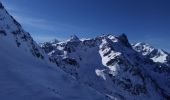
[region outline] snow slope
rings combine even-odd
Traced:
[[[49,58],[48,57],[34,41],[30,35],[29,33],[24,31],[19,23],[11,16],[7,13],[0,1],[0,100],[107,100],[107,97],[97,92],[93,89],[82,84],[78,82],[71,76],[67,74],[58,68],[53,64],[49,62]]]
[[[57,64],[63,70],[76,78],[80,82],[89,86],[102,94],[107,96],[112,99],[115,98],[123,100],[123,99],[132,100],[161,100],[168,99],[170,95],[168,93],[169,89],[162,85],[168,85],[167,81],[158,73],[154,71],[153,68],[157,68],[156,64],[151,60],[146,58],[139,53],[135,51],[129,43],[126,35],[123,34],[119,36],[109,35],[105,35],[97,37],[93,39],[81,40],[75,36],[73,36],[77,38],[72,38],[67,41],[55,43],[56,42],[48,42],[41,44],[41,48],[43,48],[46,53],[50,56],[50,61]],[[159,80],[155,77],[159,76],[164,80],[162,84]],[[153,70],[153,72],[151,71],[149,70]]]

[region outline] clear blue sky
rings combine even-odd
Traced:
[[[125,33],[129,38],[130,42],[140,42],[142,41],[147,42],[158,48],[161,48],[170,51],[170,0],[1,0],[4,5],[7,9],[23,26],[26,31],[30,32],[34,39],[39,42],[46,41],[56,38],[61,39],[59,40],[67,39],[70,35],[75,34],[81,38],[83,37],[88,38],[94,37],[100,35],[104,33],[111,33],[116,34]]]

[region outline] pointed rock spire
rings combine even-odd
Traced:
[[[67,41],[74,42],[79,42],[80,40],[76,35],[72,35],[70,39]]]
[[[0,0],[0,9],[4,9],[4,7],[1,2]]]
[[[55,44],[61,42],[57,39],[52,39],[54,40],[50,41],[50,43]]]
[[[122,34],[118,36],[118,39],[126,46],[131,48],[131,46],[126,35],[123,33]]]

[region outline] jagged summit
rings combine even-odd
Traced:
[[[73,42],[79,42],[81,40],[75,35],[70,36],[70,39],[66,41]]]
[[[148,55],[155,49],[149,44],[144,42],[140,42],[138,43],[132,44],[133,48],[138,52],[142,53],[142,55]]]
[[[150,44],[141,42],[139,43],[137,43],[132,45],[135,50],[143,55],[148,57],[154,61],[155,62],[170,64],[170,59],[169,61],[170,55],[170,54],[165,51],[161,49],[157,49],[151,46]]]
[[[126,35],[124,33],[120,35],[119,34],[118,38],[124,45],[131,48],[131,46]]]
[[[1,2],[0,0],[0,9],[4,9],[4,7]]]
[[[55,44],[61,42],[57,39],[52,39],[54,40],[50,41],[50,43]]]

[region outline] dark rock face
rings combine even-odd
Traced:
[[[41,45],[44,45],[40,47],[47,53],[51,52],[53,49],[54,51],[54,49],[51,43],[47,42]]]
[[[44,56],[39,52],[38,48],[34,45],[33,45],[31,50],[32,54],[38,58],[44,59]]]
[[[117,38],[126,46],[131,48],[131,46],[126,35],[124,33]]]
[[[62,60],[68,64],[75,66],[78,65],[77,61],[75,59],[69,58],[65,58]]]
[[[6,36],[7,34],[4,30],[0,30],[0,35]]]
[[[0,9],[4,9],[4,7],[0,1]]]
[[[20,42],[19,43],[17,39],[16,41],[17,47],[20,47],[21,43]]]

